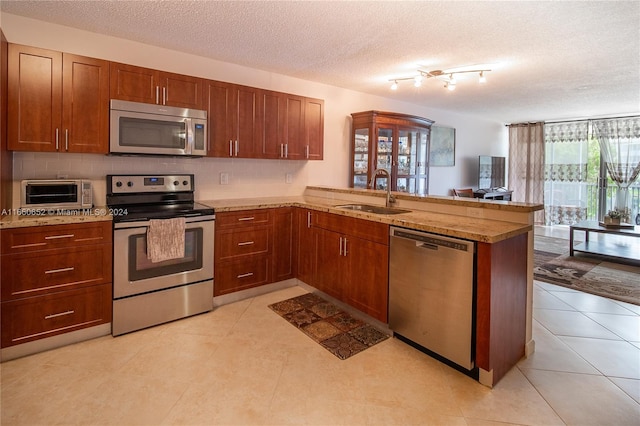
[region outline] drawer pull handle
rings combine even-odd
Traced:
[[[76,268],[72,267],[69,267],[65,268],[57,269],[45,271],[45,274],[51,274],[56,273],[73,271]]]
[[[255,217],[251,216],[253,217],[247,217],[239,218],[238,221],[250,221],[255,219]]]
[[[236,277],[238,278],[242,278],[249,277],[255,275],[251,272],[243,274],[241,274]]]
[[[74,310],[70,310],[68,311],[55,314],[52,314],[45,316],[45,319],[50,319],[58,317],[67,315],[74,314],[75,312]]]
[[[238,246],[245,246],[254,244],[254,241],[245,241],[247,242],[242,242],[238,243]]]
[[[64,235],[47,236],[46,235],[45,240],[59,239],[64,238],[70,238],[74,237],[74,234],[64,234]]]

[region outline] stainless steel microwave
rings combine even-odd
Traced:
[[[195,156],[207,156],[207,111],[115,100],[111,100],[110,109],[110,154],[133,155],[141,154],[148,155]]]
[[[26,209],[84,209],[93,207],[93,190],[91,181],[79,179],[59,179],[45,180],[38,179],[34,180],[21,180],[21,208]]]

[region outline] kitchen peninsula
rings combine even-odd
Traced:
[[[255,212],[264,209],[294,208],[300,211],[291,227],[294,231],[292,242],[299,241],[299,251],[297,277],[299,281],[339,299],[386,323],[386,309],[383,316],[375,315],[384,309],[375,309],[375,302],[354,300],[351,288],[338,288],[323,281],[340,271],[332,272],[319,279],[305,270],[310,268],[306,259],[315,258],[321,264],[317,268],[330,268],[339,258],[322,263],[324,240],[334,234],[340,235],[341,256],[343,240],[351,233],[351,241],[367,240],[371,243],[381,244],[379,229],[371,224],[368,231],[360,230],[358,222],[348,222],[348,226],[338,226],[339,221],[354,218],[386,225],[386,236],[391,225],[475,241],[477,245],[477,262],[475,271],[477,282],[476,307],[476,365],[479,369],[479,382],[492,387],[522,357],[534,352],[534,343],[531,336],[533,271],[533,213],[544,207],[535,204],[439,196],[415,196],[395,192],[399,208],[411,210],[405,213],[389,215],[344,209],[339,206],[349,203],[363,203],[384,206],[386,193],[382,191],[317,187],[308,187],[302,196],[200,201],[215,209],[217,214],[246,212],[248,217],[253,217]],[[383,304],[386,308],[388,289],[388,269],[375,273],[370,266],[347,277],[359,277],[358,281],[374,281],[384,275],[385,294]],[[315,235],[320,252],[307,251],[312,235],[307,233],[309,228],[318,228],[320,236]],[[371,289],[362,290],[362,285],[347,280],[348,285],[370,293]],[[385,261],[378,257],[374,263],[384,263],[388,267],[388,250]],[[363,263],[371,265],[371,257]]]

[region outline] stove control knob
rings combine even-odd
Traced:
[[[117,181],[116,183],[116,187],[122,187],[122,185],[123,185],[121,181]]]
[[[183,185],[187,186],[188,185],[188,181],[184,180],[186,181],[183,181]]]
[[[132,181],[128,181],[127,184],[128,187],[133,187],[133,185],[134,185]]]
[[[176,181],[173,182],[174,186],[178,186],[180,183],[180,182],[176,180]]]

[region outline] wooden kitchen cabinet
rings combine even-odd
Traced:
[[[120,100],[195,109],[204,109],[203,94],[204,80],[197,77],[167,72],[120,63],[110,62],[110,88],[111,98]]]
[[[8,146],[9,150],[90,153],[108,153],[109,123],[109,62],[97,59],[21,45],[9,44],[8,61]]]
[[[281,281],[295,277],[295,259],[296,249],[295,244],[296,224],[294,208],[290,207],[282,207],[274,209],[273,216],[274,225],[273,228],[273,274],[272,281],[275,282]]]
[[[259,89],[216,81],[207,81],[206,90],[209,137],[208,156],[219,157],[260,158],[261,154],[261,146],[259,142],[257,108]]]
[[[398,113],[374,111],[367,111],[351,114],[353,119],[351,144],[350,187],[361,188],[368,188],[375,169],[385,169],[391,175],[390,182],[387,182],[386,177],[378,175],[375,181],[375,189],[386,190],[389,184],[392,191],[398,191],[421,195],[428,195],[429,183],[429,153],[431,126],[433,121],[425,118]]]
[[[305,119],[306,159],[313,160],[323,160],[324,133],[324,101],[320,99],[306,98],[305,101]]]
[[[259,209],[230,212],[221,212],[216,214],[216,226],[214,244],[214,297],[266,284],[271,282],[272,258],[273,209]]]
[[[296,208],[296,257],[295,261],[297,266],[296,270],[297,278],[301,281],[311,286],[316,286],[315,280],[317,267],[318,239],[318,234],[317,230],[313,225],[314,216],[316,211],[304,208]]]
[[[3,348],[109,322],[111,321],[112,285],[112,232],[110,220],[90,223],[3,229],[1,247],[2,269],[1,274],[0,297],[2,309],[2,333],[1,344]]]
[[[389,227],[385,224],[323,212],[314,212],[312,227],[317,228],[317,261],[313,286],[324,292],[385,323],[388,321],[388,241]]]
[[[206,89],[207,109],[209,120],[209,156],[218,157],[259,158],[268,159],[319,160],[323,158],[324,101],[301,96],[216,81],[208,81]]]

